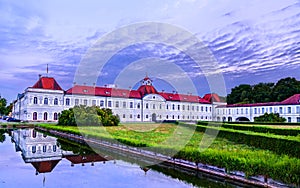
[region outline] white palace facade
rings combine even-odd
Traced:
[[[294,95],[287,99],[281,102],[248,104],[236,104],[228,105],[220,100],[220,97],[216,94],[206,94],[203,98],[195,95],[163,92],[158,92],[152,84],[152,80],[146,76],[141,82],[140,87],[136,90],[132,90],[108,87],[104,87],[80,85],[75,85],[66,91],[62,89],[53,77],[41,77],[32,87],[28,87],[23,93],[18,95],[17,99],[13,104],[13,117],[26,121],[32,121],[45,122],[58,121],[59,114],[64,110],[71,108],[77,105],[96,106],[103,108],[111,108],[114,114],[119,116],[121,122],[147,122],[168,120],[191,121],[254,121],[254,117],[262,115],[266,112],[270,113],[272,112],[277,113],[286,118],[288,122],[300,122],[300,94]]]

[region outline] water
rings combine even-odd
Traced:
[[[71,141],[51,136],[29,129],[20,129],[8,131],[0,130],[0,187],[96,187],[141,187],[145,188],[150,187],[170,187],[174,188],[189,187],[244,187],[245,185],[238,185],[230,183],[221,179],[217,180],[215,178],[208,175],[193,171],[163,164],[147,167],[139,165],[135,157],[134,164],[126,154],[113,152],[101,148],[95,153],[87,146]]]

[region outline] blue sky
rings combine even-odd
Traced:
[[[1,0],[0,5],[0,94],[11,102],[17,95],[36,82],[39,74],[46,74],[46,65],[49,64],[49,76],[54,76],[64,89],[69,89],[74,81],[74,75],[81,60],[89,49],[103,36],[121,27],[138,22],[162,22],[178,26],[192,33],[204,43],[212,52],[223,74],[227,92],[233,87],[242,83],[253,84],[261,82],[275,82],[282,78],[290,76],[300,80],[300,2],[295,0],[255,0],[249,1],[227,0],[199,0],[139,1],[85,1],[81,0],[75,1],[40,1],[29,0],[19,1]],[[197,87],[200,96],[211,91],[206,85],[205,78],[199,76]],[[107,78],[106,82],[113,82]],[[162,48],[167,50],[172,48]]]

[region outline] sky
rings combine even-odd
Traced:
[[[230,93],[231,89],[240,84],[255,84],[261,82],[275,82],[282,78],[294,77],[300,81],[300,2],[296,0],[254,0],[250,1],[228,0],[164,0],[158,1],[152,0],[142,1],[138,0],[120,1],[113,0],[107,1],[92,0],[88,1],[54,0],[43,1],[27,0],[20,1],[14,0],[0,0],[0,94],[10,102],[15,99],[18,93],[22,93],[28,87],[32,86],[38,79],[39,74],[47,76],[46,71],[47,63],[49,67],[48,76],[54,77],[64,90],[68,90],[74,83],[76,73],[90,50],[94,48],[101,40],[106,38],[109,34],[136,23],[152,22],[170,24],[188,32],[199,40],[212,54],[225,84],[226,93]],[[209,80],[190,62],[194,59],[173,46],[151,43],[140,43],[123,48],[106,63],[107,72],[99,75],[97,85],[116,84],[116,79],[120,75],[123,81],[130,77],[133,70],[138,71],[141,80],[146,74],[155,81],[161,81],[160,90],[164,87],[163,82],[171,87],[177,83],[175,90],[193,92],[185,88],[186,84],[181,81],[181,75],[187,74],[195,85],[198,95],[202,96],[206,93],[211,93]],[[134,87],[139,80],[127,82],[119,87]],[[109,70],[117,70],[119,74],[112,77]],[[120,41],[115,40],[110,42],[115,46],[119,45]],[[168,62],[174,67],[179,66],[177,70],[168,68]],[[152,68],[156,66],[162,66],[158,68]],[[136,75],[131,77],[138,79]]]

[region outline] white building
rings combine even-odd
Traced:
[[[253,122],[254,121],[254,117],[257,117],[262,115],[266,113],[279,113],[280,117],[282,117],[286,118],[287,122],[300,122],[300,94],[296,94],[280,102],[255,103],[253,104],[236,104],[220,105],[216,108],[217,120],[220,121],[249,121]]]
[[[110,87],[87,86],[83,85],[75,85],[71,88],[65,91],[61,88],[54,78],[48,77],[41,77],[32,87],[28,87],[25,92],[19,95],[13,106],[13,117],[27,121],[57,121],[60,112],[66,109],[79,105],[85,105],[90,106],[95,105],[104,108],[108,108],[112,109],[113,113],[119,116],[122,122],[145,122],[169,120],[194,121],[200,120],[207,121],[217,120],[213,113],[214,104],[212,101],[220,102],[219,97],[215,94],[207,94],[203,98],[193,95],[163,92],[159,92],[153,87],[151,78],[145,77],[141,82],[141,86],[136,90],[129,90]]]

